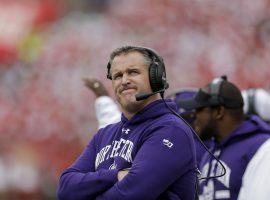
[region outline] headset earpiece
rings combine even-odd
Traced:
[[[151,63],[151,65],[149,67],[149,78],[151,87],[153,91],[154,92],[165,88],[166,78],[165,72],[164,71],[161,66],[156,63]]]
[[[152,91],[155,92],[164,89],[164,90],[168,88],[169,86],[168,82],[167,84],[166,74],[165,65],[162,58],[153,50],[149,48],[141,47],[144,49],[150,54],[152,61],[149,67],[149,79]]]

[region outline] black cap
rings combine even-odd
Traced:
[[[244,103],[243,102],[243,98],[241,94],[241,92],[233,83],[229,82],[225,76],[220,78],[215,79],[205,87],[200,89],[199,90],[194,97],[189,99],[185,100],[179,102],[180,106],[186,109],[200,109],[198,108],[217,106],[221,105],[228,108],[235,109],[239,108],[243,108]]]

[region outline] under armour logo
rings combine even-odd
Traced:
[[[128,134],[130,130],[131,129],[126,128],[128,129],[122,128],[122,133]]]
[[[113,164],[108,168],[111,170],[113,170],[117,168],[117,165],[114,160]]]
[[[169,147],[170,149],[173,145],[174,144],[167,139],[163,139],[163,144]]]

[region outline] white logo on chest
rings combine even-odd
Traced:
[[[132,153],[134,145],[132,141],[121,138],[120,140],[116,140],[112,141],[112,144],[107,145],[104,147],[97,153],[95,163],[95,168],[97,169],[98,166],[103,162],[111,158],[120,157],[121,157],[127,161],[127,162],[132,163]],[[110,167],[114,167],[114,164],[113,166]]]
[[[163,139],[163,144],[168,147],[171,148],[173,145],[174,144],[167,139]]]
[[[130,130],[129,128],[125,129],[126,128],[122,128],[122,133],[129,134]]]

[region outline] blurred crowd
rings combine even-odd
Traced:
[[[94,95],[90,94],[83,85],[82,78],[90,76],[105,80],[107,59],[112,49],[125,44],[132,44],[148,46],[158,50],[165,60],[170,85],[171,89],[189,86],[196,87],[205,83],[220,75],[225,74],[242,89],[257,87],[269,89],[270,85],[270,0],[232,0],[226,1],[204,0],[135,0],[130,1],[118,0],[57,0],[0,0],[0,188],[0,199],[55,199],[55,191],[59,175],[78,155],[97,129],[98,125],[94,113]],[[105,85],[111,94],[110,82],[106,80]]]

